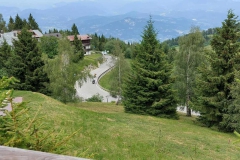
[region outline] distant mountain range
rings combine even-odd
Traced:
[[[29,9],[21,10],[15,7],[6,7],[0,6],[0,11],[3,15],[6,22],[11,15],[14,18],[17,13],[23,18],[27,18],[31,12],[41,28],[44,32],[52,28],[63,29],[70,29],[74,22],[77,26],[81,34],[91,34],[96,33],[119,38],[128,41],[139,41],[144,27],[149,19],[150,14],[155,22],[154,25],[159,34],[159,39],[162,41],[168,39],[173,38],[188,32],[192,26],[198,26],[202,29],[206,29],[220,26],[222,21],[226,18],[228,9],[232,9],[236,15],[240,15],[240,0],[160,0],[134,0],[128,1],[126,0],[120,1],[98,0],[92,1],[87,0],[83,1],[80,1],[68,3],[59,3],[48,9]]]

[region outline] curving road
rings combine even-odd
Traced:
[[[92,84],[92,78],[88,78],[86,82],[83,83],[81,87],[76,83],[75,87],[77,92],[77,95],[85,99],[92,97],[92,96],[97,94],[97,93],[103,96],[103,102],[106,102],[117,101],[117,98],[110,96],[109,92],[106,91],[101,88],[100,87],[98,84],[97,79],[106,71],[113,66],[114,66],[114,62],[112,60],[111,56],[107,55],[103,55],[105,60],[105,62],[101,64],[98,68],[91,71],[91,75],[95,75],[96,74],[95,80],[95,84]]]
[[[92,76],[96,74],[96,77],[94,78],[96,83],[94,84],[92,84],[92,78],[88,78],[86,83],[85,81],[80,88],[76,82],[76,85],[77,95],[85,99],[89,98],[98,93],[102,96],[103,96],[103,102],[106,102],[117,101],[117,98],[110,96],[109,92],[106,91],[101,88],[98,84],[97,79],[106,71],[113,66],[114,66],[114,63],[111,56],[107,55],[103,55],[105,60],[105,62],[100,65],[99,68],[95,69],[90,72]],[[178,112],[181,112],[186,113],[186,107],[179,106],[177,109]],[[192,115],[201,115],[197,112],[196,112],[192,111]]]

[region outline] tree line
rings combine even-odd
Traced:
[[[0,46],[0,78],[5,77],[15,77],[19,81],[10,87],[12,87],[17,90],[25,90],[43,93],[44,94],[49,95],[65,103],[76,99],[76,92],[74,85],[76,81],[86,78],[87,74],[84,73],[78,70],[79,66],[84,58],[84,50],[82,45],[82,41],[77,38],[77,34],[79,34],[77,27],[74,24],[71,32],[74,33],[74,40],[72,44],[65,35],[60,40],[56,37],[49,37],[43,36],[38,40],[32,37],[32,33],[28,31],[31,29],[40,29],[30,13],[28,20],[22,19],[17,15],[14,20],[10,17],[8,25],[2,25],[2,30],[7,31],[17,30],[18,34],[17,35],[18,39],[12,39],[13,46],[10,46],[5,39]],[[3,19],[0,24],[4,24]]]
[[[176,110],[178,105],[183,105],[187,107],[187,116],[191,116],[191,111],[194,110],[200,113],[198,120],[207,127],[213,127],[225,132],[240,131],[239,120],[240,115],[239,100],[239,51],[240,53],[239,34],[240,26],[236,15],[230,10],[227,15],[227,18],[222,22],[222,26],[214,29],[210,29],[206,35],[214,33],[209,41],[211,48],[205,48],[206,42],[206,37],[198,27],[192,27],[190,33],[178,38],[178,49],[170,47],[166,42],[160,43],[157,38],[157,32],[154,27],[151,17],[144,29],[141,42],[132,44],[126,43],[116,38],[107,38],[103,35],[92,34],[92,47],[98,51],[106,50],[118,57],[117,64],[119,68],[115,67],[116,73],[127,64],[123,61],[127,58],[131,58],[131,67],[126,69],[122,75],[115,74],[115,86],[113,89],[117,95],[122,97],[125,111],[131,113],[151,115],[161,117],[179,119]],[[16,89],[36,91],[51,95],[55,98],[65,102],[72,101],[74,97],[74,88],[72,87],[77,80],[86,77],[85,73],[75,70],[83,58],[80,45],[75,36],[79,33],[74,23],[71,33],[75,35],[73,46],[67,39],[52,39],[44,37],[39,43],[31,37],[26,27],[24,27],[18,37],[18,41],[13,40],[13,47],[8,46],[5,41],[0,48],[1,68],[1,76],[13,76],[20,80],[20,83],[14,86]]]
[[[187,116],[191,116],[191,111],[194,110],[200,113],[198,119],[204,126],[215,128],[221,131],[227,132],[240,131],[240,123],[239,90],[240,82],[239,78],[240,38],[239,32],[240,28],[238,17],[234,14],[232,10],[229,10],[226,19],[222,22],[222,26],[214,29],[209,29],[209,34],[213,34],[210,41],[210,48],[205,48],[206,37],[198,27],[192,27],[189,34],[179,37],[177,41],[178,45],[178,49],[171,49],[165,42],[161,43],[157,40],[157,33],[153,26],[154,22],[150,19],[144,29],[141,42],[137,46],[134,52],[136,53],[131,64],[131,70],[125,78],[122,97],[124,106],[126,112],[151,115],[155,116],[171,118],[178,118],[176,111],[177,106],[182,105],[187,107]]]

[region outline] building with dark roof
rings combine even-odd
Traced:
[[[77,35],[79,41],[80,40],[81,40],[85,51],[86,56],[87,55],[91,54],[91,48],[90,43],[92,38],[88,35]],[[69,35],[71,36],[67,36],[68,40],[71,42],[75,41],[74,40],[74,35]]]

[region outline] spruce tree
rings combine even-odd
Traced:
[[[240,133],[240,72],[238,71],[234,72],[236,73],[235,76],[236,76],[235,81],[232,86],[231,89],[231,95],[233,98],[233,99],[228,107],[228,108],[227,112],[223,114],[223,121],[220,123],[222,128],[225,128],[226,131],[234,131],[234,130]]]
[[[3,18],[2,14],[0,12],[0,33],[2,31],[6,31],[6,23],[4,19]]]
[[[74,23],[71,29],[72,29],[72,35],[76,35],[74,34],[79,35],[79,32],[77,26],[74,24],[76,23]]]
[[[28,18],[28,24],[30,28],[28,29],[32,29],[35,30],[33,29],[37,30],[36,29],[39,30],[40,30],[39,26],[33,17],[31,13]]]
[[[138,52],[135,58],[132,63],[132,70],[130,74],[126,78],[123,90],[124,104],[125,111],[127,112],[139,114],[147,114],[155,116],[165,117],[172,118],[177,118],[176,109],[177,106],[175,97],[172,88],[173,80],[171,77],[172,66],[167,62],[166,56],[160,47],[160,43],[157,39],[157,34],[154,28],[152,20],[150,19],[145,27],[143,32],[142,39]]]
[[[227,15],[227,19],[222,22],[222,27],[216,29],[216,33],[213,37],[211,43],[212,51],[207,52],[207,57],[209,61],[209,65],[205,65],[200,68],[200,76],[198,82],[198,95],[199,108],[201,115],[200,120],[205,124],[210,127],[215,126],[224,131],[232,131],[232,129],[226,127],[230,121],[222,123],[224,120],[223,116],[229,114],[228,111],[229,107],[231,106],[234,99],[231,94],[231,90],[235,77],[234,71],[239,68],[237,63],[239,62],[239,53],[240,49],[238,41],[240,37],[239,32],[239,23],[234,13],[230,10]]]
[[[43,72],[43,68],[44,64],[42,59],[41,58],[41,54],[38,47],[36,39],[32,38],[32,34],[25,28],[23,29],[22,29],[20,34],[18,34],[18,40],[14,40],[13,42],[14,50],[14,54],[13,56],[14,62],[12,65],[12,75],[18,79],[21,82],[16,84],[15,88],[21,90],[28,90],[40,92],[45,93],[47,93],[47,90],[45,86],[48,81],[47,75]]]
[[[83,45],[81,39],[79,41],[77,34],[76,35],[75,33],[74,38],[73,44],[75,48],[74,53],[74,58],[75,56],[74,61],[74,62],[78,62],[78,61],[83,59],[84,57],[84,52]]]
[[[14,26],[15,24],[14,20],[10,15],[9,21],[7,27],[9,32],[13,30],[14,30]]]
[[[0,45],[0,78],[4,76],[8,76],[7,77],[10,75],[11,71],[10,66],[11,68],[11,54],[12,52],[10,44],[9,46],[8,44],[5,39],[4,41],[1,45],[0,43],[1,47]]]
[[[18,13],[15,18],[15,22],[14,27],[15,30],[19,30],[23,29],[24,26],[22,25],[24,25],[23,20],[19,17]]]

